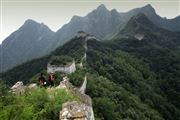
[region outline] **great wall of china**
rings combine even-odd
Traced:
[[[72,85],[69,81],[68,78],[63,81],[61,86],[66,86],[68,90],[79,97],[82,103],[80,104],[79,105],[76,101],[64,103],[62,111],[60,113],[60,120],[69,120],[67,119],[74,120],[94,120],[94,114],[92,105],[92,101],[90,97],[89,96],[85,94],[87,82],[87,76],[85,76],[84,79],[84,81],[80,88],[77,88]],[[76,37],[80,37],[84,38],[85,42],[84,45],[85,51],[84,55],[81,60],[80,66],[83,67],[83,61],[86,61],[86,53],[88,48],[87,45],[87,41],[91,39],[95,39],[95,37],[93,36],[91,36],[86,33],[82,31],[80,31]]]
[[[85,94],[87,82],[87,76],[85,76],[84,79],[84,81],[80,88],[77,88],[71,84],[68,78],[66,77],[63,78],[63,81],[60,82],[59,86],[55,87],[55,89],[66,89],[73,94],[79,97],[80,99],[80,103],[76,101],[67,102],[62,105],[62,109],[59,114],[59,120],[94,120],[94,114],[93,110],[91,97]],[[65,74],[70,74],[76,71],[76,65],[74,61],[73,61],[71,65],[67,66],[59,66],[47,65],[47,73],[62,72],[67,73]],[[11,87],[12,92],[19,95],[23,95],[26,89],[27,88],[28,88],[32,89],[37,88],[37,84],[31,84],[28,86],[24,86],[23,83],[24,82],[18,81],[16,84]],[[87,45],[87,41],[91,39],[96,39],[95,37],[88,34],[82,31],[79,31],[76,37],[80,37],[84,38],[85,42],[84,44],[85,52],[83,57],[82,57],[80,65],[82,65],[81,67],[83,67],[83,64],[82,66],[83,61],[86,61],[86,53],[88,48]]]

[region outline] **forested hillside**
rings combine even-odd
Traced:
[[[87,60],[84,64],[83,68],[79,67],[73,74],[68,75],[72,83],[77,86],[81,86],[85,73],[87,76],[87,81],[88,81],[86,93],[92,97],[94,113],[95,113],[96,120],[180,120],[180,106],[179,102],[180,98],[180,60],[179,47],[180,49],[179,33],[168,31],[157,27],[152,23],[143,15],[141,14],[130,20],[129,24],[121,31],[110,41],[99,41],[92,39],[87,41]],[[75,60],[76,64],[78,64],[84,54],[84,45],[85,39],[75,37],[63,46],[58,48],[48,56],[25,63],[1,74],[2,80],[9,85],[13,85],[16,81],[21,80],[27,84],[36,80],[38,75],[42,72],[46,73],[46,66],[53,56],[58,56],[62,58],[66,56]],[[143,34],[143,39],[139,40],[134,36],[140,32]],[[128,32],[130,27],[132,32]],[[58,79],[58,83],[62,79]],[[124,36],[121,36],[123,32]]]

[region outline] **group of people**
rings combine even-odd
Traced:
[[[48,80],[47,82],[42,72],[41,74],[38,80],[39,80],[39,83],[41,87],[50,86],[48,85],[53,86],[54,86],[54,83],[55,77],[53,73],[48,74]]]

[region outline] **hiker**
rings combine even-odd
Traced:
[[[42,72],[39,78],[39,82],[40,86],[45,87],[46,83],[46,81],[43,75],[43,74]]]
[[[48,76],[48,80],[51,86],[54,86],[54,81],[55,77],[54,79],[54,74],[50,73]]]

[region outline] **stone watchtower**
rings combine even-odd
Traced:
[[[72,63],[71,63],[67,65],[52,65],[48,63],[47,68],[47,73],[64,72],[62,73],[70,74],[76,71],[76,67],[75,60],[73,60]]]

